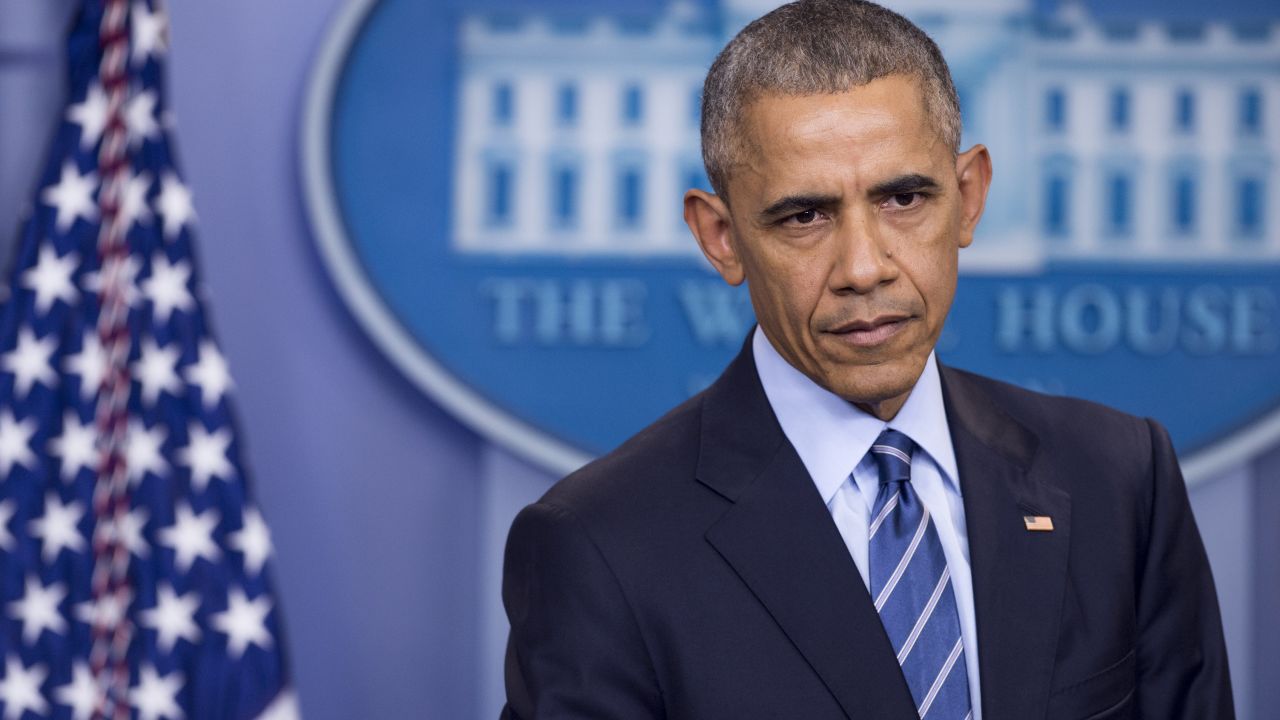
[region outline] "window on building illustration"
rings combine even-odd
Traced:
[[[1133,194],[1132,181],[1127,174],[1118,172],[1112,174],[1106,182],[1107,196],[1105,205],[1107,210],[1106,223],[1109,234],[1116,236],[1128,235],[1132,229],[1132,212]]]
[[[618,224],[625,228],[634,228],[640,225],[643,215],[643,174],[640,168],[632,167],[627,167],[620,170],[617,180],[617,214]]]
[[[1243,134],[1256,135],[1261,134],[1263,122],[1263,115],[1262,96],[1260,90],[1256,88],[1249,88],[1242,91],[1240,98],[1240,129]]]
[[[637,84],[632,84],[624,87],[622,101],[622,114],[624,123],[630,125],[638,125],[643,119],[644,110],[643,103],[644,98],[642,88]]]
[[[1207,28],[1204,22],[1194,21],[1176,21],[1168,24],[1166,30],[1170,38],[1175,42],[1183,43],[1196,42],[1200,42],[1204,40],[1206,34]]]
[[[1060,132],[1065,129],[1067,109],[1065,91],[1061,88],[1050,88],[1045,94],[1045,122],[1047,129],[1053,132]]]
[[[655,20],[651,17],[636,15],[623,15],[615,19],[618,28],[624,35],[639,36],[649,36],[655,31]]]
[[[486,24],[490,30],[496,33],[514,33],[519,31],[524,25],[524,19],[518,15],[507,13],[496,13],[488,15],[485,19]]]
[[[576,168],[568,165],[555,168],[551,177],[552,199],[551,213],[556,226],[562,228],[571,227],[576,224],[578,212],[579,175]]]
[[[1130,123],[1130,111],[1131,97],[1129,91],[1124,88],[1116,88],[1111,91],[1109,99],[1109,126],[1113,131],[1122,132],[1128,130]]]
[[[1237,229],[1240,235],[1247,238],[1256,238],[1263,235],[1264,227],[1264,204],[1265,188],[1263,180],[1258,177],[1245,177],[1238,180],[1236,205]]]
[[[1197,221],[1197,184],[1194,176],[1189,173],[1184,173],[1175,177],[1173,184],[1171,201],[1172,225],[1175,232],[1180,235],[1189,235],[1195,233]]]
[[[556,116],[559,123],[567,126],[576,124],[578,114],[578,96],[577,87],[570,83],[564,83],[557,88],[556,103]]]
[[[510,162],[493,162],[489,167],[487,182],[488,214],[489,225],[500,226],[510,225],[513,216],[514,202],[514,172]]]
[[[494,86],[492,96],[492,119],[495,124],[503,126],[510,125],[514,116],[514,89],[509,82],[500,82]]]
[[[1183,89],[1178,91],[1175,97],[1175,128],[1181,133],[1189,133],[1195,130],[1196,110],[1195,96],[1189,89]]]
[[[1244,21],[1243,22],[1233,23],[1231,29],[1233,38],[1243,43],[1264,43],[1270,39],[1270,29],[1267,23],[1263,23]]]
[[[551,27],[553,32],[558,35],[570,36],[581,35],[587,32],[589,25],[588,19],[584,17],[571,15],[556,15],[551,20]]]
[[[1139,34],[1139,27],[1138,23],[1130,21],[1109,21],[1102,24],[1102,30],[1104,37],[1111,41],[1130,42],[1136,40]]]
[[[1069,178],[1062,174],[1055,174],[1048,175],[1045,181],[1043,202],[1044,212],[1043,225],[1045,234],[1052,238],[1063,238],[1069,233],[1070,208],[1070,183]]]

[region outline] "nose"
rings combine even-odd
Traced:
[[[857,213],[847,213],[842,216],[832,239],[836,244],[836,261],[829,279],[829,289],[838,294],[852,293],[867,294],[897,278],[900,270],[873,219]]]

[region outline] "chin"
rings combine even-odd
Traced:
[[[827,389],[849,402],[864,404],[877,404],[906,394],[912,390],[923,368],[923,363],[918,364],[907,358],[895,362],[851,368],[842,368],[828,375],[830,382]]]
[[[840,383],[833,387],[829,388],[833,393],[850,402],[858,404],[878,404],[907,394],[914,386],[915,378],[893,378],[878,382],[869,382],[865,380],[851,380]]]

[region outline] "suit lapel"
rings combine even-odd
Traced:
[[[892,649],[861,578],[798,455],[782,433],[760,386],[748,345],[708,394],[704,404],[702,454],[699,464],[699,480],[734,503],[705,536],[764,606],[852,720],[892,720],[917,717]]]
[[[1033,461],[1038,438],[1007,415],[971,377],[948,368],[943,368],[944,397],[961,479],[974,589],[984,718],[1044,717],[1052,677],[1067,570],[1070,526],[1070,496],[1039,478]],[[1050,516],[1054,530],[1047,532],[1026,530],[1024,515]]]

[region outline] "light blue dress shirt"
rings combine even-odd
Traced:
[[[782,358],[758,326],[752,340],[757,369],[767,398],[783,430],[808,471],[864,581],[868,583],[869,519],[879,488],[878,471],[867,451],[886,426],[904,433],[918,445],[911,462],[912,486],[933,518],[950,572],[959,615],[974,720],[981,720],[981,699],[978,668],[978,651],[971,570],[960,478],[944,406],[939,373],[933,353],[902,409],[887,423],[865,412],[813,382]]]

